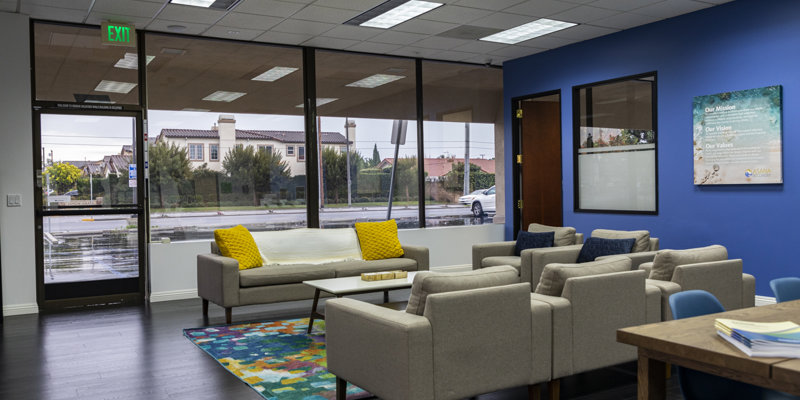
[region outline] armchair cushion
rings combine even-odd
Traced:
[[[609,273],[629,271],[631,263],[630,259],[621,256],[580,264],[566,264],[552,263],[545,266],[539,282],[534,293],[552,296],[561,296],[566,281],[570,278]]]
[[[483,259],[481,264],[483,268],[488,267],[505,265],[509,265],[513,267],[519,271],[521,264],[521,257],[515,256],[491,256]]]
[[[467,272],[453,273],[420,272],[415,275],[413,282],[406,312],[418,315],[423,315],[427,298],[430,294],[507,285],[520,282],[515,268],[508,266],[496,266]]]
[[[566,246],[575,244],[575,238],[576,230],[572,227],[557,227],[533,223],[528,226],[528,232],[554,232],[554,242],[553,246]]]
[[[630,253],[634,245],[635,239],[631,238],[627,239],[606,239],[594,237],[590,237],[583,245],[577,259],[577,263],[584,263],[594,261],[597,257],[622,254]]]
[[[650,275],[648,279],[668,281],[672,280],[675,267],[679,265],[692,264],[706,262],[727,260],[728,256],[726,248],[720,245],[713,245],[705,247],[682,250],[668,250],[660,251],[654,258]]]
[[[631,252],[632,253],[641,252],[650,250],[650,236],[649,231],[644,230],[630,231],[614,230],[600,229],[596,229],[591,233],[591,237],[610,239],[622,239],[635,238],[635,243]]]
[[[520,230],[517,238],[514,252],[515,256],[520,256],[521,251],[528,249],[535,248],[552,247],[554,242],[554,236],[555,232],[528,232]]]

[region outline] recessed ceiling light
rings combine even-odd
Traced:
[[[578,24],[542,18],[532,22],[522,25],[481,38],[480,40],[508,44],[514,44],[537,37],[545,35],[577,25]]]
[[[283,67],[277,66],[268,70],[253,78],[251,80],[262,81],[273,82],[293,72],[298,70],[298,68],[288,67]]]
[[[166,47],[161,49],[161,53],[163,54],[174,55],[183,55],[186,53],[186,49],[166,48]]]
[[[317,97],[316,102],[317,107],[330,103],[334,101],[338,100],[338,98],[318,98]],[[304,104],[299,104],[294,107],[300,108],[304,108]]]
[[[246,93],[240,92],[217,91],[203,98],[203,100],[210,101],[227,102],[231,102],[247,94]]]
[[[124,58],[120,59],[113,67],[128,69],[134,69],[134,70],[138,69],[138,55],[135,53],[125,53]],[[148,64],[156,57],[148,55],[146,58],[146,64]]]
[[[187,27],[183,25],[173,24],[174,25],[169,25],[168,24],[167,29],[174,32],[183,32]]]
[[[174,4],[188,5],[191,6],[203,7],[207,8],[211,6],[215,1],[216,0],[171,0],[170,2]]]
[[[103,92],[120,93],[125,94],[129,93],[129,92],[138,85],[135,83],[122,82],[107,80],[101,80],[94,90]]]
[[[346,85],[348,87],[370,88],[374,88],[397,80],[405,78],[405,76],[384,74],[376,74]]]
[[[415,0],[411,0],[381,14],[367,21],[360,24],[360,26],[379,28],[387,29],[425,13],[443,5],[442,3]]]

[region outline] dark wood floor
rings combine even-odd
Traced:
[[[259,395],[183,337],[182,329],[224,323],[224,311],[211,304],[208,321],[201,316],[201,300],[193,299],[137,306],[83,309],[52,314],[13,316],[4,319],[0,341],[0,400],[141,399],[263,399]],[[631,363],[574,376],[561,381],[562,399],[599,400],[636,399],[635,365]],[[234,308],[234,323],[250,321],[306,317],[310,309],[310,300],[270,305]],[[526,389],[520,388],[479,396],[479,400],[507,400],[527,398]],[[668,384],[670,399],[681,399],[674,377]],[[369,294],[358,297],[365,301],[380,302],[382,294]],[[407,291],[392,292],[392,300],[408,299]]]

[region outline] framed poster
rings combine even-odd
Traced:
[[[693,129],[694,185],[759,184],[782,184],[782,100],[781,85],[716,94],[695,97],[693,103]]]

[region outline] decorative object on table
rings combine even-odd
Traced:
[[[228,370],[251,387],[268,400],[335,399],[335,376],[327,371],[326,345],[324,335],[306,335],[308,318],[299,319],[188,329],[184,330],[184,335]],[[351,384],[347,390],[347,399],[359,399],[371,397],[370,394]],[[325,321],[317,321],[318,326]]]
[[[260,267],[263,265],[263,260],[256,244],[252,236],[248,230],[240,224],[236,226],[228,229],[218,229],[214,231],[215,242],[219,248],[221,254],[226,257],[230,257],[236,259],[239,263],[239,269],[242,270]]]
[[[409,272],[405,271],[398,270],[396,271],[376,272],[362,273],[360,278],[364,281],[376,281],[381,280],[396,279],[407,278]]]
[[[404,255],[404,252],[398,237],[397,226],[395,219],[391,219],[383,222],[359,222],[355,223],[355,228],[361,248],[362,255],[364,260],[375,260],[400,257]]]
[[[717,318],[714,323],[719,335],[749,356],[765,357],[800,358],[800,325],[790,321],[774,322],[756,322]]]

